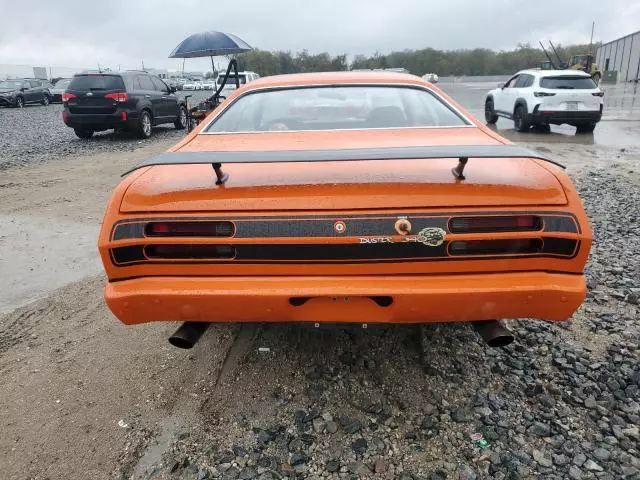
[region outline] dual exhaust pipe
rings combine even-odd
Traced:
[[[505,325],[503,321],[495,320],[489,320],[487,321],[477,321],[471,323],[477,333],[489,347],[497,348],[504,347],[510,344],[514,341],[514,335]],[[191,349],[198,341],[204,333],[210,327],[210,322],[185,322],[179,327],[169,339],[170,344],[181,349]]]

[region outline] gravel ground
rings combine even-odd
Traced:
[[[111,130],[96,133],[89,141],[77,138],[74,131],[63,123],[61,115],[63,109],[61,104],[53,104],[45,107],[40,105],[29,105],[22,109],[6,108],[0,107],[0,171],[12,166],[36,163],[73,155],[89,155],[102,152],[125,152],[134,150],[150,142],[161,140],[178,140],[184,136],[185,130],[177,130],[170,124],[155,127],[151,139],[141,140],[130,134],[117,135]],[[189,100],[191,106],[195,99],[202,99],[208,92],[188,92],[194,96]]]

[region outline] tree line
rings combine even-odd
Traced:
[[[519,44],[516,49],[508,51],[495,51],[484,48],[452,50],[438,50],[430,48],[396,51],[386,54],[377,53],[371,56],[357,55],[349,62],[345,53],[333,56],[327,53],[312,54],[305,50],[299,52],[254,50],[237,56],[240,70],[254,71],[263,76],[292,73],[332,71],[340,71],[354,69],[404,68],[417,75],[433,72],[441,76],[506,75],[525,68],[530,68],[547,59],[542,49],[533,47],[529,44]],[[562,61],[567,61],[572,55],[596,52],[597,44],[590,49],[589,44],[565,46],[555,45],[558,55]],[[556,65],[560,63],[554,53],[547,49]]]

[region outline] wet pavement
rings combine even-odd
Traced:
[[[513,142],[538,143],[562,143],[588,145],[598,145],[623,148],[638,147],[640,136],[640,85],[633,83],[612,85],[600,85],[605,92],[605,105],[602,119],[593,134],[587,134],[575,135],[575,128],[568,125],[551,125],[551,132],[535,132],[521,133],[516,131],[511,120],[500,118],[496,125],[498,132]],[[488,92],[497,86],[498,81],[484,82],[468,80],[462,81],[448,80],[437,85],[480,120],[484,120],[484,103]]]

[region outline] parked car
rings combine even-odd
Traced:
[[[560,165],[542,153],[512,144],[472,117],[436,87],[415,76],[381,71],[301,74],[269,77],[248,83],[206,117],[203,125],[165,153],[148,159],[130,170],[111,196],[101,228],[98,245],[108,280],[104,296],[110,309],[125,325],[164,321],[185,322],[171,338],[172,344],[189,349],[212,322],[284,322],[394,324],[469,321],[490,346],[504,346],[514,338],[498,319],[568,320],[586,296],[584,270],[593,236],[576,189]],[[348,116],[328,114],[329,107],[344,112],[338,101],[362,104],[362,98],[378,99]],[[327,113],[318,120],[318,105]]]
[[[422,76],[422,78],[426,81],[432,83],[437,83],[439,80],[439,78],[437,74],[433,73],[428,73]]]
[[[195,82],[191,80],[187,80],[183,85],[183,90],[188,91],[193,91],[197,90],[196,82]]]
[[[215,80],[211,79],[207,79],[202,82],[202,86],[204,90],[213,90],[216,88],[216,84]]]
[[[51,103],[62,103],[62,95],[68,86],[72,79],[70,78],[62,78],[57,80],[53,86],[49,89],[51,96]]]
[[[184,99],[175,95],[175,89],[169,87],[159,78],[144,72],[79,74],[74,76],[63,95],[64,112],[63,117],[65,124],[74,129],[77,136],[84,139],[90,138],[94,132],[112,129],[132,130],[141,138],[148,138],[152,132],[152,126],[168,123],[173,123],[177,129],[184,129],[187,125],[187,111]]]
[[[5,106],[21,108],[28,104],[35,103],[39,103],[46,106],[50,103],[50,93],[48,89],[48,82],[36,79],[12,79],[0,81],[0,106]]]
[[[569,124],[576,127],[578,133],[592,133],[602,116],[604,93],[587,73],[574,70],[523,70],[514,75],[504,84],[500,84],[497,89],[490,91],[485,102],[485,119],[488,124],[495,124],[499,117],[511,118],[517,131],[526,132],[533,126],[548,126],[552,124]]]
[[[238,77],[240,86],[242,86],[259,78],[260,78],[258,74],[254,72],[247,71],[238,72]],[[230,74],[227,82],[221,92],[221,96],[227,96],[235,90],[236,90],[235,76],[234,74]],[[225,76],[224,74],[220,74],[217,79],[217,88],[223,83]]]

